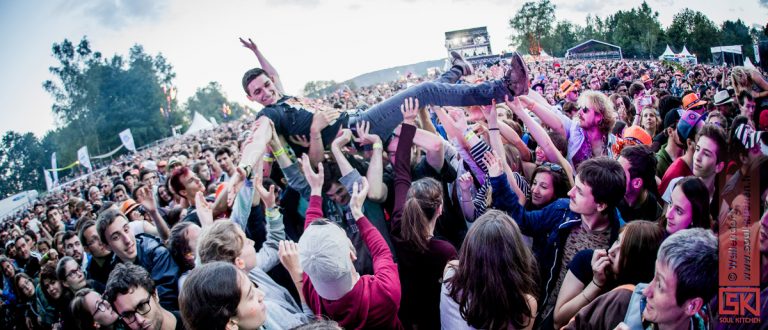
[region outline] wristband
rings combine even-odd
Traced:
[[[595,279],[592,279],[592,283],[597,287],[601,289],[603,289],[603,286],[598,285],[594,280]]]
[[[499,128],[488,128],[489,131],[499,131]]]
[[[465,139],[465,140],[469,142],[472,138],[476,137],[476,133],[474,131],[470,131],[466,133],[464,137]]]
[[[267,217],[274,218],[278,217],[280,215],[280,211],[278,206],[274,206],[276,207],[265,209],[265,214]]]
[[[281,147],[282,148],[273,151],[272,153],[274,157],[278,157],[285,154],[286,152],[285,148]]]
[[[263,161],[266,162],[270,162],[270,163],[275,161],[275,159],[267,155],[266,155],[264,156],[263,157]]]
[[[383,149],[383,147],[382,143],[377,142],[373,144],[372,148],[375,149]]]

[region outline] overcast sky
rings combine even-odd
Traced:
[[[52,99],[42,88],[42,81],[53,78],[47,68],[57,64],[51,54],[51,45],[66,38],[76,42],[86,34],[93,48],[107,56],[126,53],[133,44],[141,44],[149,54],[163,53],[174,67],[179,100],[183,101],[211,80],[220,82],[229,100],[248,104],[240,85],[241,73],[257,64],[256,58],[237,41],[238,36],[251,37],[278,70],[289,94],[298,94],[306,82],[312,80],[345,80],[370,71],[444,57],[444,31],[483,26],[488,28],[494,53],[506,48],[511,31],[506,23],[525,1],[477,0],[393,0],[385,1],[363,0],[256,0],[231,1],[163,0],[63,0],[53,1],[31,0],[0,0],[0,133],[10,130],[23,132],[31,131],[40,137],[55,126],[51,110]],[[649,5],[659,12],[662,25],[668,27],[674,14],[686,7],[703,12],[719,25],[723,21],[741,18],[749,25],[766,23],[768,0],[694,1],[666,0],[648,0]],[[637,7],[642,0],[551,0],[557,5],[556,17],[583,25],[588,12],[603,17],[616,11]]]

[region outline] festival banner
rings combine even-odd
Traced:
[[[58,167],[56,154],[54,151],[51,156],[51,167],[52,169],[56,169]],[[52,176],[53,174],[53,179],[52,184],[53,182],[53,187],[55,187],[59,185],[58,171],[53,171]]]
[[[132,152],[136,152],[136,148],[135,146],[133,137],[129,128],[119,133],[119,136],[122,142],[126,149],[130,150]]]
[[[85,167],[90,171],[92,171],[92,167],[89,156],[87,146],[84,146],[79,149],[77,153],[79,164]]]
[[[43,172],[45,180],[47,191],[49,191],[50,192],[53,188],[53,181],[52,181],[50,173],[45,169],[43,167]]]

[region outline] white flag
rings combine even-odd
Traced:
[[[51,192],[50,191],[53,189],[53,184],[50,173],[43,168],[43,172],[45,180],[47,191]]]
[[[90,171],[92,171],[92,167],[88,151],[87,146],[84,146],[79,149],[77,153],[78,155],[78,160],[80,164],[81,165],[85,167]]]
[[[55,187],[59,185],[58,171],[56,169],[58,168],[57,163],[57,159],[55,151],[51,156],[51,165],[52,169],[53,181],[52,180],[53,187]]]
[[[119,136],[125,148],[133,152],[136,152],[136,148],[135,146],[133,137],[131,132],[129,128],[119,133]]]

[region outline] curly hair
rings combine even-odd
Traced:
[[[607,136],[611,131],[617,119],[617,115],[613,105],[610,101],[610,99],[601,92],[591,91],[586,91],[578,98],[578,105],[580,109],[591,105],[594,109],[596,111],[602,115],[602,119],[599,125],[599,130],[602,134]]]

